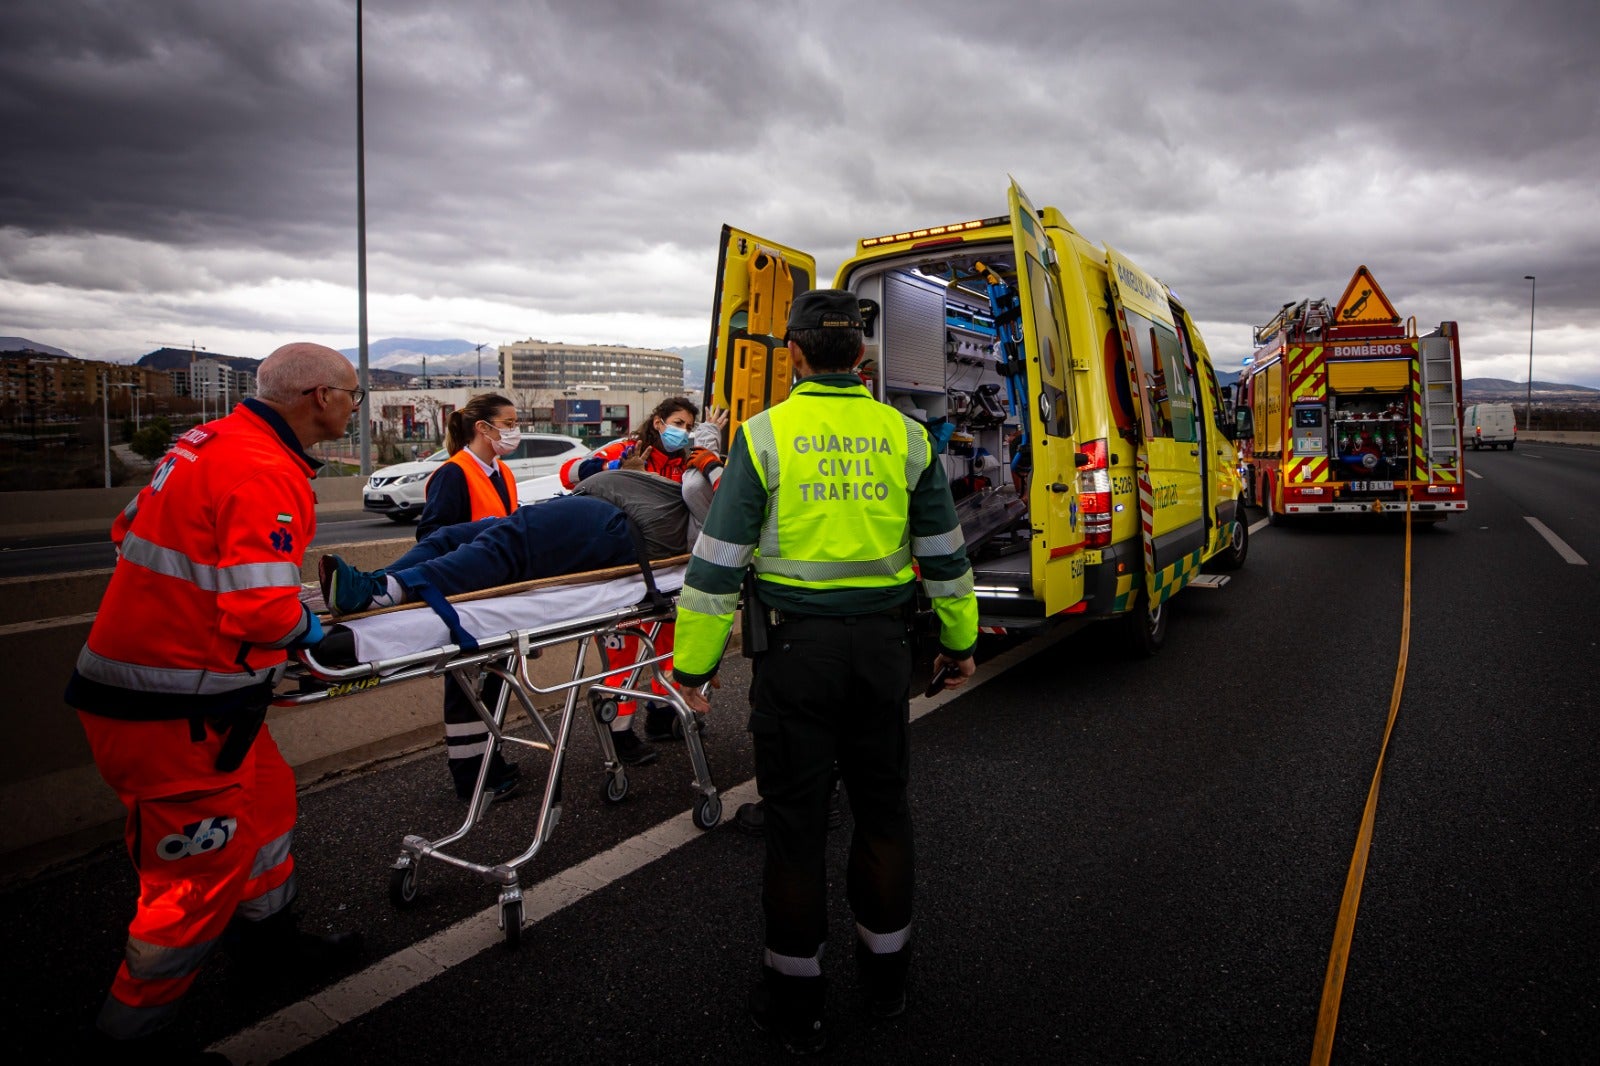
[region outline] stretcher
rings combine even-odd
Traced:
[[[470,651],[453,642],[444,620],[425,604],[410,604],[327,620],[329,636],[315,647],[298,651],[273,700],[275,706],[303,706],[422,678],[452,675],[482,720],[494,744],[519,745],[539,753],[547,768],[530,844],[522,853],[501,863],[477,863],[451,849],[485,818],[495,796],[485,787],[491,760],[484,757],[464,822],[452,832],[434,841],[408,834],[390,872],[389,897],[402,909],[416,902],[421,865],[426,859],[473,873],[499,888],[500,924],[509,947],[519,944],[524,904],[518,871],[538,855],[560,819],[562,770],[582,696],[593,723],[603,762],[602,800],[611,805],[625,800],[630,782],[614,746],[610,727],[621,699],[653,700],[673,706],[694,773],[692,821],[702,831],[715,827],[722,818],[722,801],[712,780],[700,736],[702,723],[666,678],[661,665],[671,654],[656,654],[654,642],[662,626],[673,620],[687,555],[652,564],[657,595],[650,595],[639,565],[548,578],[450,597],[463,629],[479,643]],[[606,639],[626,634],[639,638],[633,662],[589,670],[587,651],[592,644],[603,665]],[[545,686],[533,681],[529,662],[554,654],[571,654],[570,678]],[[533,724],[531,739],[508,735],[503,730],[513,696]],[[479,694],[484,673],[504,681],[494,707],[487,706]],[[302,595],[315,611],[322,609],[320,590],[313,584]],[[536,697],[564,696],[557,708],[540,710]],[[605,678],[625,673],[622,685],[607,685]],[[647,682],[653,678],[667,694],[651,691]]]

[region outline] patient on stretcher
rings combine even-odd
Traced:
[[[326,604],[333,615],[340,616],[421,599],[433,604],[451,595],[546,577],[595,570],[641,561],[641,554],[654,560],[686,553],[704,508],[692,509],[685,496],[700,504],[702,500],[674,481],[643,471],[622,469],[599,473],[585,480],[574,493],[519,508],[506,518],[491,518],[444,527],[429,535],[384,570],[361,571],[334,554],[322,556],[318,574]]]

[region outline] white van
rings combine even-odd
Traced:
[[[518,449],[504,459],[517,482],[519,503],[532,503],[560,492],[559,478],[551,481],[566,460],[587,457],[592,449],[581,440],[559,434],[524,432]],[[363,510],[385,516],[396,523],[408,523],[420,517],[424,505],[427,480],[449,456],[445,449],[440,449],[425,458],[381,468],[370,476],[363,495]]]
[[[1516,428],[1514,408],[1511,404],[1476,404],[1466,407],[1464,417],[1464,433],[1474,450],[1481,450],[1484,446],[1493,449],[1503,446],[1508,449],[1513,449],[1516,441]]]

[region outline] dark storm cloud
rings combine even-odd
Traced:
[[[1527,272],[1540,274],[1540,314],[1578,334],[1597,329],[1600,231],[1592,180],[1600,154],[1600,93],[1591,54],[1600,20],[1593,2],[1519,5],[1491,0],[1097,4],[843,3],[456,3],[368,0],[364,27],[370,280],[375,292],[491,304],[551,315],[699,315],[717,228],[727,221],[815,251],[826,273],[865,235],[1001,212],[1008,173],[1042,203],[1057,204],[1091,240],[1115,244],[1170,282],[1236,346],[1283,300],[1336,295],[1355,266],[1366,261],[1399,304],[1423,321],[1482,319],[1476,338],[1510,351]],[[0,11],[0,110],[9,149],[0,165],[0,282],[202,294],[240,285],[243,274],[353,285],[355,190],[355,17],[353,1],[62,3],[14,0]]]

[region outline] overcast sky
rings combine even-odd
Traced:
[[[525,0],[366,0],[364,40],[369,334],[504,343],[529,337],[659,347],[706,343],[719,227],[726,222],[817,254],[825,281],[861,237],[1003,212],[1009,174],[1041,205],[1057,205],[1086,237],[1124,251],[1183,295],[1223,368],[1248,355],[1249,329],[1292,298],[1337,298],[1356,266],[1366,263],[1403,316],[1460,322],[1466,375],[1527,379],[1531,274],[1538,275],[1534,378],[1600,386],[1600,9],[1595,0],[996,2]],[[0,329],[90,358],[130,359],[164,343],[260,357],[290,339],[353,347],[357,340],[355,0],[8,0],[0,9]]]

